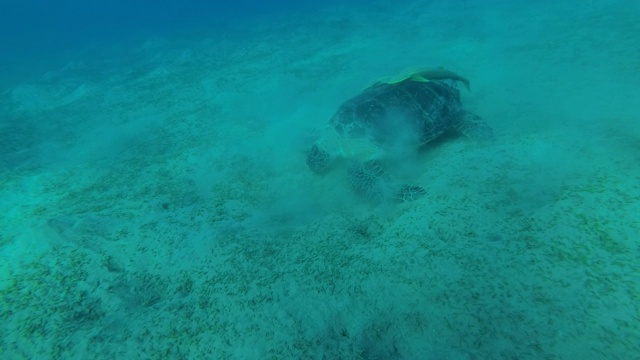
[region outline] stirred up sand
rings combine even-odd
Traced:
[[[220,31],[173,38],[157,38],[99,59],[79,58],[32,81],[6,87],[0,101],[3,117],[0,127],[0,350],[3,358],[161,359],[634,359],[640,354],[640,100],[639,6],[634,2],[543,2],[533,6],[492,2],[480,6],[418,1],[332,8],[313,14],[277,14]],[[353,193],[343,170],[318,178],[305,167],[305,152],[339,104],[381,77],[415,65],[444,66],[470,79],[472,91],[460,90],[466,108],[482,116],[497,131],[497,141],[482,145],[453,135],[417,153],[409,162],[414,182],[428,189],[429,195],[412,203],[378,207]]]

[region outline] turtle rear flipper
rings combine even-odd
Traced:
[[[349,168],[348,174],[352,185],[356,191],[366,196],[370,199],[378,203],[389,201],[406,202],[415,200],[427,194],[426,191],[421,187],[413,185],[398,185],[398,181],[381,167],[378,161],[371,160],[362,162],[358,161],[353,162]]]
[[[400,202],[408,202],[416,200],[426,195],[427,194],[426,190],[421,187],[413,185],[404,185],[396,195],[396,200]]]
[[[471,139],[479,141],[491,141],[495,140],[494,130],[478,116],[472,113],[465,111],[464,110],[458,120],[451,125],[458,131]]]

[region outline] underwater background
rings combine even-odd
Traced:
[[[235,1],[63,1],[27,0],[3,3],[0,20],[0,358],[4,359],[640,359],[640,2],[630,0],[502,1]],[[375,80],[413,66],[444,67],[470,79],[472,90],[460,89],[463,107],[481,116],[495,131],[496,141],[482,144],[450,134],[407,158],[412,182],[425,188],[429,194],[413,202],[377,205],[352,191],[345,170],[315,176],[304,163],[308,150],[340,104],[361,92]]]

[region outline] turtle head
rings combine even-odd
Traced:
[[[323,174],[327,172],[330,168],[332,163],[335,158],[328,150],[324,141],[321,139],[316,141],[308,152],[306,162],[308,166],[314,173],[319,174]]]

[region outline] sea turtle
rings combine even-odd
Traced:
[[[470,90],[470,84],[469,80],[453,72],[440,67],[435,69],[427,68],[411,68],[405,69],[393,76],[382,78],[376,81],[374,85],[386,83],[389,84],[397,84],[407,80],[410,80],[420,82],[426,82],[434,80],[456,80],[463,83],[467,90]]]
[[[460,81],[468,88],[470,83],[464,78],[452,72],[441,68],[430,70],[406,70],[393,77],[379,80],[359,94],[343,103],[330,120],[324,135],[313,144],[307,155],[306,163],[314,173],[323,174],[332,168],[338,158],[349,159],[348,174],[352,185],[359,192],[378,202],[391,200],[404,201],[416,200],[427,193],[422,187],[401,183],[388,170],[384,163],[400,161],[406,156],[408,151],[415,151],[452,128],[473,139],[488,140],[493,138],[493,130],[477,116],[463,109],[455,82]]]

